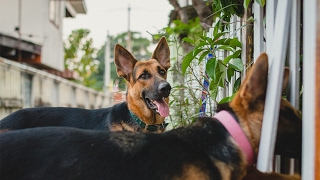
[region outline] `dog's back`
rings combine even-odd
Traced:
[[[54,126],[63,126],[80,128],[85,129],[108,130],[112,125],[117,124],[121,124],[121,121],[130,119],[129,115],[129,111],[125,102],[117,104],[112,107],[108,108],[97,109],[91,110],[78,108],[56,107],[50,107],[28,108],[17,111],[11,114],[0,121],[0,129],[5,130],[13,130],[29,128],[37,127]]]
[[[7,146],[1,148],[0,152],[1,156],[0,179],[4,180],[9,179],[40,179],[44,177],[48,179],[136,179],[144,180],[151,179],[157,180],[181,178],[182,179],[194,178],[199,179],[208,179],[209,176],[219,180],[222,176],[218,169],[211,161],[212,157],[225,161],[238,167],[241,160],[239,156],[239,151],[235,145],[231,143],[227,144],[223,143],[229,138],[227,131],[219,126],[214,126],[218,123],[207,117],[205,122],[208,128],[203,129],[200,120],[192,127],[182,128],[162,134],[156,134],[132,132],[113,132],[82,130],[74,128],[62,127],[46,127],[7,132],[0,135],[0,144]],[[210,152],[211,147],[222,147]],[[209,134],[210,131],[215,134]]]
[[[180,128],[160,134],[123,131],[119,132],[93,131],[67,127],[47,127],[27,129],[8,132],[0,134],[0,145],[2,146],[0,150],[0,180],[23,179],[116,179],[162,180],[165,179],[201,180],[218,179],[239,179],[245,175],[247,166],[241,151],[222,124],[214,118],[206,117],[202,117],[196,121],[193,125]],[[267,176],[262,173],[256,173],[248,177],[254,177],[259,179],[259,176]],[[280,176],[284,179],[299,179],[299,177],[294,177]],[[280,177],[274,174],[270,177]]]

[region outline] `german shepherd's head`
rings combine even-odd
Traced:
[[[114,50],[115,62],[118,76],[124,78],[127,83],[127,96],[126,98],[129,110],[131,111],[143,121],[147,124],[160,124],[164,122],[164,118],[169,115],[168,99],[171,89],[170,84],[166,81],[167,75],[167,71],[170,67],[170,52],[168,44],[165,38],[162,36],[150,60],[144,61],[137,61],[135,57],[123,47],[117,43]]]
[[[230,106],[237,116],[239,118],[241,127],[246,131],[255,152],[256,154],[258,151],[263,115],[264,110],[268,78],[268,58],[266,53],[262,53],[256,61],[253,67],[242,84],[237,94],[230,103]],[[290,157],[301,158],[302,136],[302,123],[301,116],[298,110],[293,107],[287,100],[281,98],[280,103],[280,108],[275,151],[275,153]],[[284,68],[283,89],[287,86],[289,77],[289,68]]]

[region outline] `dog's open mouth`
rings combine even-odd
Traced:
[[[148,107],[158,114],[163,117],[167,117],[169,114],[169,109],[168,105],[165,100],[165,98],[162,98],[158,100],[152,100],[149,98],[145,98],[145,101]]]

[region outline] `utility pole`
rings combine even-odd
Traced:
[[[18,46],[17,44],[18,48],[18,62],[21,63],[22,61],[21,46],[21,20],[22,14],[21,16],[22,12],[22,4],[21,0],[19,0],[18,3],[18,27],[16,29],[18,32]]]
[[[110,68],[111,56],[110,51],[111,53],[110,40],[109,31],[107,31],[107,35],[105,47],[105,66],[104,83],[104,90],[106,94],[109,90],[110,76]]]
[[[131,42],[132,43],[131,39],[130,24],[130,10],[131,12],[130,3],[128,6],[128,24],[127,39],[127,45],[126,49],[130,52],[132,52],[132,46]]]

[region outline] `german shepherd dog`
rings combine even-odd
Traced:
[[[215,179],[228,179],[239,180],[244,178],[285,179],[297,179],[301,177],[276,174],[265,174],[256,170],[253,165],[258,151],[267,84],[268,68],[267,54],[262,54],[258,59],[242,84],[238,92],[228,106],[221,107],[214,117],[201,117],[191,125],[162,133],[148,133],[124,131],[111,132],[64,127],[48,127],[27,129],[7,132],[0,134],[0,164],[0,179],[4,180],[11,179],[125,179],[153,180],[176,179],[204,180]],[[301,152],[301,118],[298,112],[285,100],[281,98],[281,104],[277,138],[279,148],[291,149]],[[289,143],[280,142],[286,138],[295,139]],[[284,83],[286,85],[289,73],[287,68]]]
[[[167,75],[167,71],[170,67],[170,51],[166,40],[163,36],[160,40],[150,60],[138,62],[134,56],[119,44],[116,45],[114,51],[116,68],[118,76],[123,77],[127,83],[127,89],[126,102],[121,103],[109,108],[91,110],[75,108],[59,107],[52,107],[30,108],[19,110],[11,114],[0,121],[0,130],[5,131],[37,127],[54,126],[65,126],[86,129],[106,130],[117,131],[121,130],[151,132],[163,132],[166,125],[164,118],[169,115],[168,98],[171,88],[170,84],[166,81]]]

